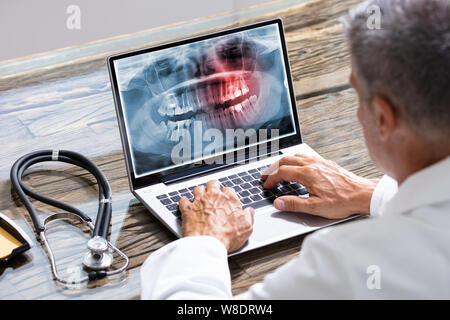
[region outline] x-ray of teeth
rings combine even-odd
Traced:
[[[269,133],[271,129],[279,129],[279,135],[284,136],[295,132],[284,62],[277,24],[267,26],[191,43],[122,59],[115,61],[115,66],[122,105],[124,112],[135,172],[137,177],[170,168],[175,166],[171,154],[173,149],[187,133],[191,138],[192,161],[202,158],[202,150],[194,147],[194,134],[198,134],[212,128],[220,130],[225,137],[226,129],[267,129]],[[229,150],[225,139],[217,142],[221,150]],[[210,148],[214,142],[203,143]],[[197,122],[201,122],[201,126],[193,125]]]

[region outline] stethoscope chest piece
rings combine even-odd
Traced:
[[[83,260],[83,265],[87,268],[95,270],[103,270],[110,267],[113,262],[113,256],[111,252],[109,252],[109,248],[108,243],[103,237],[95,236],[88,241],[87,246],[90,251],[85,256]]]

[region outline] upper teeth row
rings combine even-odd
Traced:
[[[228,100],[233,100],[233,99],[246,94],[249,92],[249,88],[247,86],[245,82],[242,78],[238,79],[238,80],[227,83],[224,89],[224,86],[220,86],[220,93],[219,100],[220,98],[220,103],[223,103]]]
[[[166,116],[164,115],[172,116],[187,113],[191,111],[195,111],[195,104],[193,100],[191,95],[190,95],[185,92],[180,97],[181,101],[178,101],[177,97],[173,94],[169,94],[165,99],[159,108],[158,111],[161,116]]]
[[[172,116],[196,111],[200,109],[204,109],[206,105],[212,105],[223,104],[224,102],[232,100],[248,93],[249,89],[242,78],[237,80],[228,82],[219,86],[220,90],[216,91],[209,86],[205,88],[199,88],[195,91],[190,92],[186,91],[177,97],[172,93],[168,94],[163,100],[161,105],[158,109],[159,114],[162,116]]]

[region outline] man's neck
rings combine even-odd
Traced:
[[[450,156],[450,143],[448,142],[432,144],[421,140],[416,140],[411,146],[407,147],[401,156],[400,164],[396,171],[396,180],[400,186],[409,176]]]

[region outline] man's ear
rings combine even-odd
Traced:
[[[394,109],[391,103],[387,100],[380,96],[376,96],[373,100],[372,105],[373,110],[376,120],[376,124],[379,136],[381,141],[386,142],[392,135],[398,124],[398,119],[396,118],[396,114]]]

